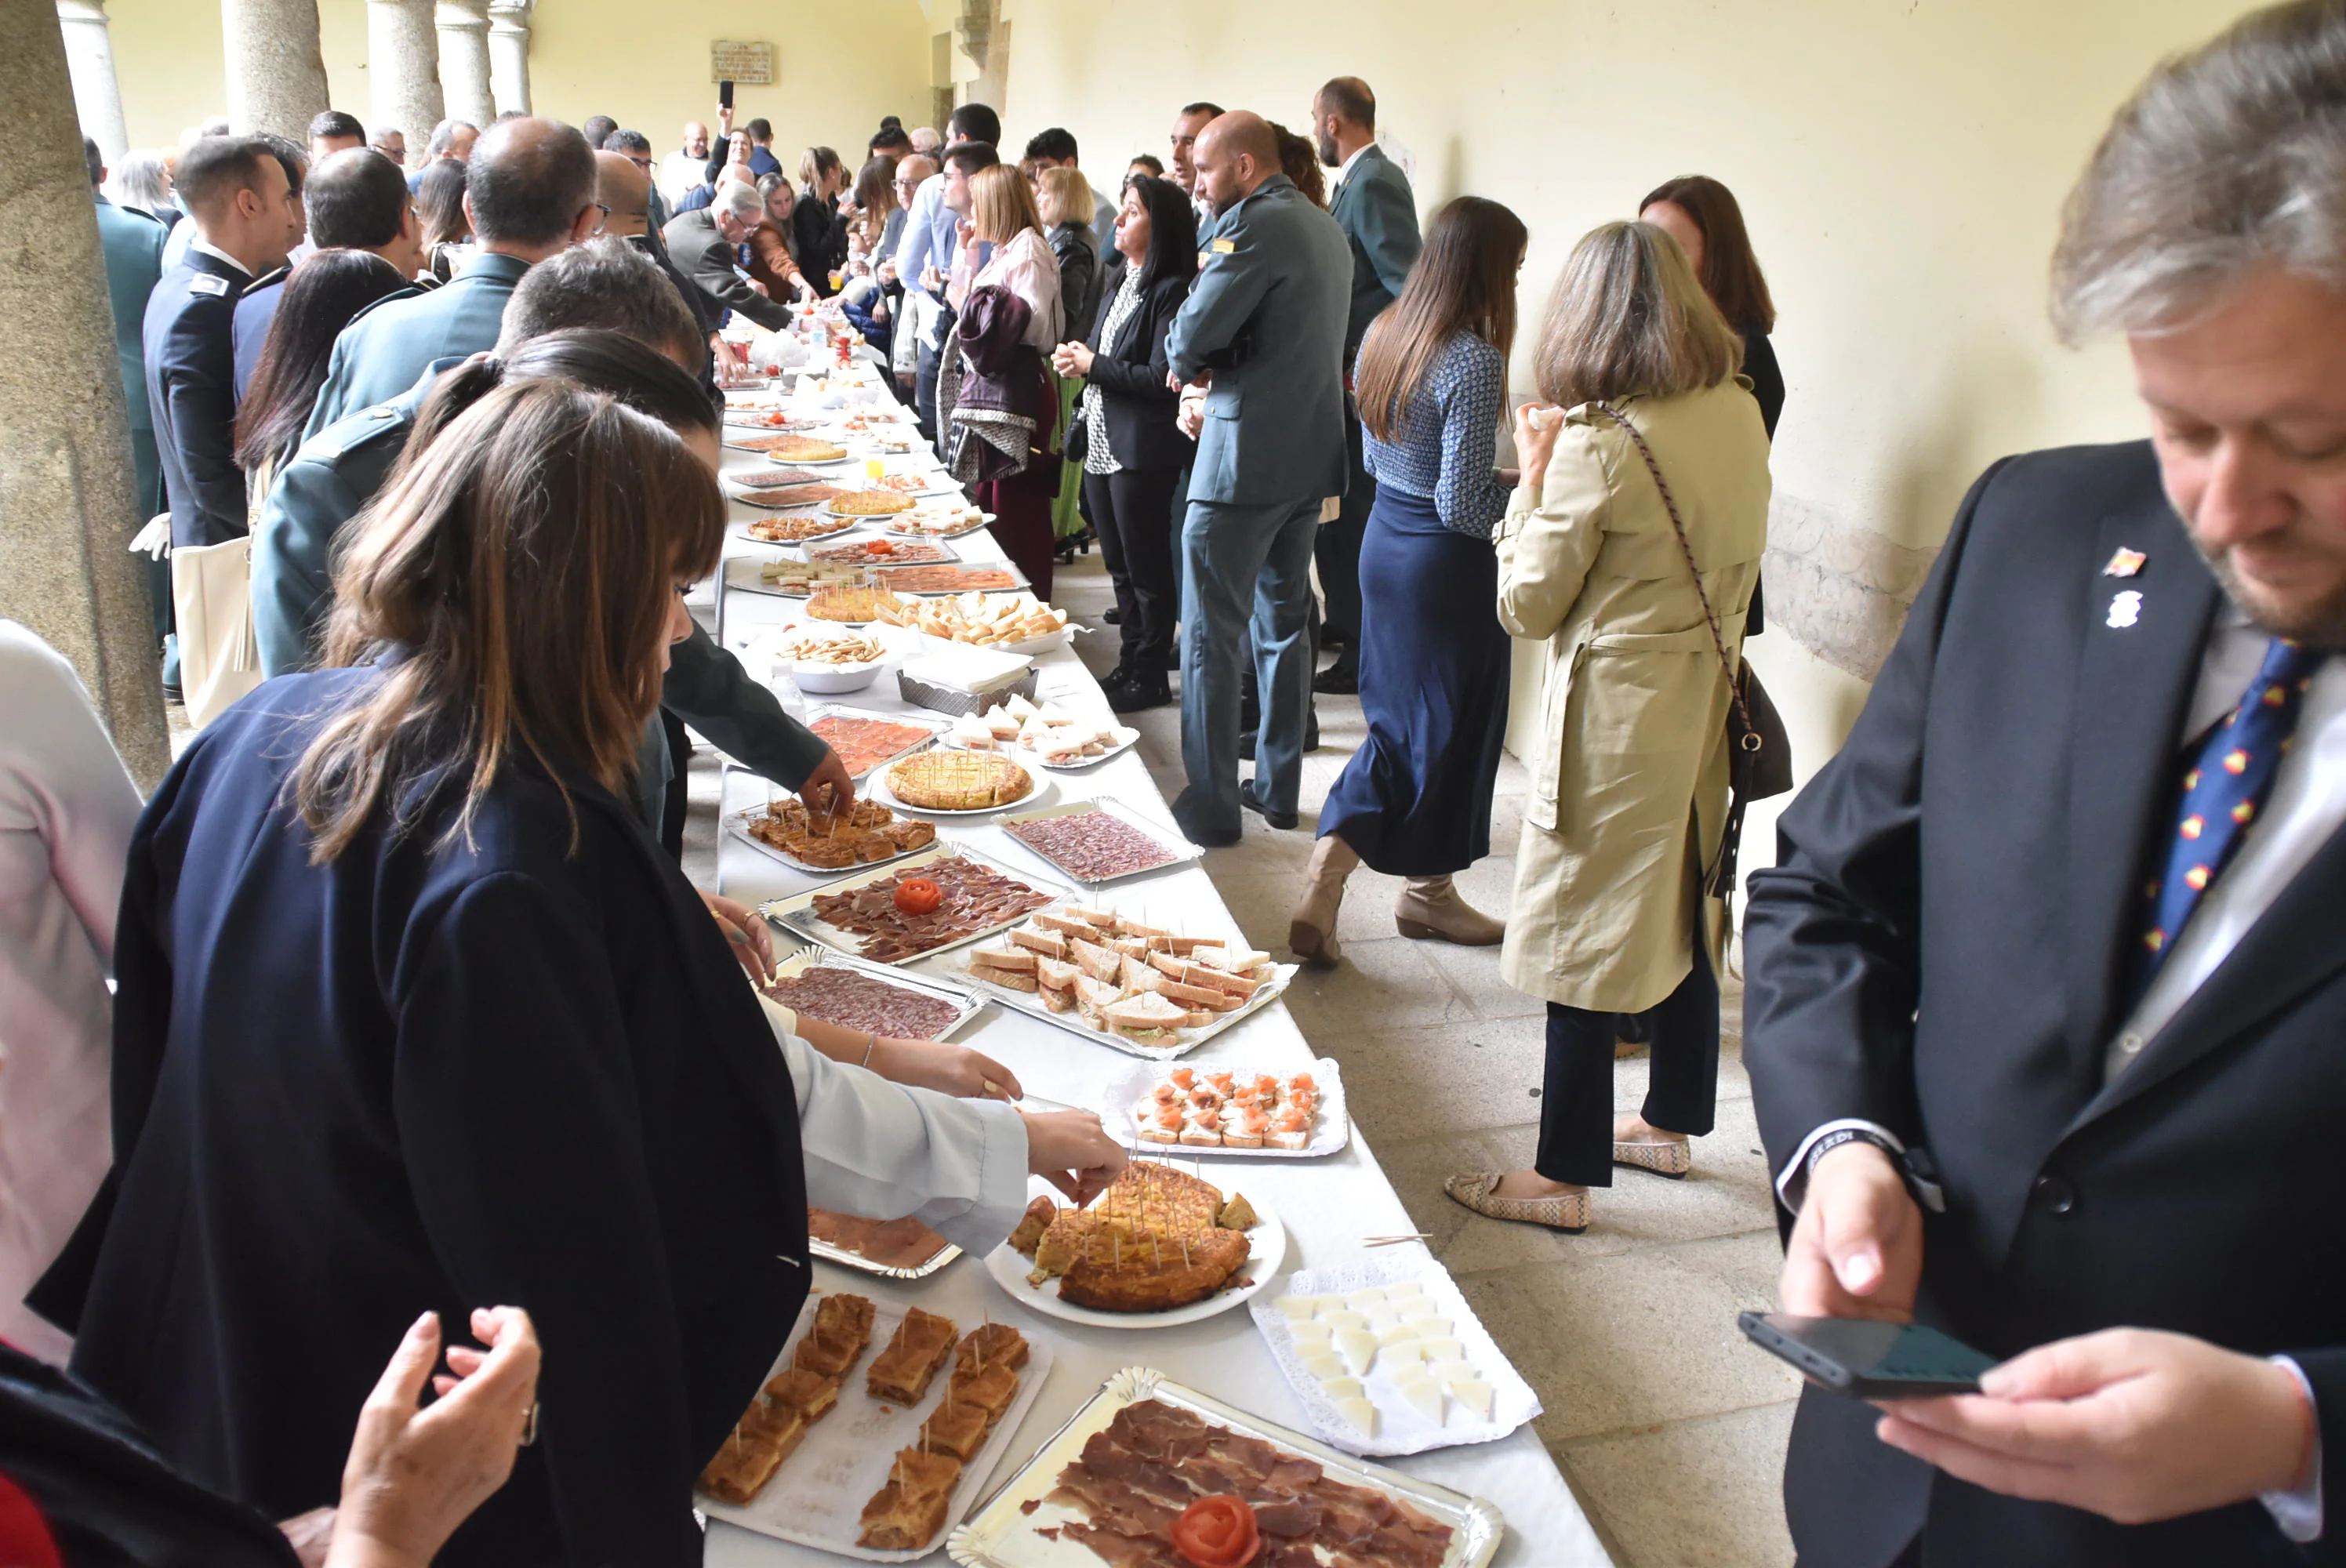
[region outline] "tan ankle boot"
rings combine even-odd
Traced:
[[[1457,895],[1451,876],[1409,879],[1395,906],[1396,925],[1401,935],[1418,940],[1435,939],[1463,945],[1495,945],[1503,942],[1505,932],[1504,923],[1476,911]]]
[[[1334,932],[1344,881],[1361,858],[1334,832],[1319,838],[1305,873],[1303,884],[1290,915],[1289,945],[1300,961],[1321,967],[1333,967],[1341,961],[1341,952]]]

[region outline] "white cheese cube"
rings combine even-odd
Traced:
[[[1364,1315],[1356,1311],[1339,1309],[1321,1311],[1318,1318],[1340,1332],[1365,1330],[1368,1327],[1368,1320]]]
[[[1473,1380],[1476,1371],[1470,1363],[1459,1358],[1435,1361],[1431,1359],[1425,1363],[1431,1375],[1437,1380],[1446,1385],[1454,1381]]]
[[[1272,1305],[1290,1320],[1307,1320],[1314,1318],[1317,1308],[1317,1298],[1309,1297],[1284,1296],[1276,1299]]]
[[[1424,1359],[1430,1362],[1464,1359],[1464,1350],[1460,1340],[1454,1338],[1436,1338],[1429,1336],[1423,1340]]]
[[[1381,1345],[1389,1348],[1407,1342],[1416,1340],[1422,1338],[1418,1326],[1412,1322],[1402,1321],[1378,1334]]]
[[[1382,1288],[1372,1287],[1357,1289],[1348,1293],[1345,1298],[1346,1305],[1353,1309],[1363,1309],[1372,1304],[1382,1304],[1387,1298],[1387,1292]]]
[[[1398,1304],[1400,1315],[1405,1319],[1419,1319],[1437,1318],[1440,1309],[1436,1304],[1429,1298],[1421,1296],[1416,1298],[1405,1299]]]
[[[1361,1330],[1340,1330],[1335,1337],[1335,1345],[1347,1370],[1355,1376],[1365,1373],[1374,1362],[1379,1348],[1374,1337]]]
[[[1362,1384],[1357,1379],[1347,1377],[1324,1380],[1320,1385],[1323,1392],[1332,1400],[1358,1399],[1363,1397]]]
[[[1344,1376],[1346,1369],[1342,1358],[1332,1352],[1325,1352],[1302,1358],[1303,1370],[1319,1381]]]
[[[1417,1376],[1405,1383],[1396,1378],[1396,1386],[1405,1400],[1430,1420],[1438,1425],[1443,1420],[1443,1395],[1441,1387],[1417,1369]]]
[[[1382,1347],[1381,1359],[1390,1367],[1399,1367],[1417,1364],[1423,1362],[1422,1343],[1414,1340],[1405,1340]]]
[[[1300,1351],[1307,1353],[1331,1349],[1333,1330],[1326,1323],[1314,1320],[1290,1323],[1289,1329],[1291,1339]]]
[[[1423,1296],[1423,1284],[1413,1281],[1405,1281],[1383,1287],[1386,1298],[1389,1301],[1398,1305],[1412,1298]]]
[[[1355,1397],[1336,1401],[1337,1414],[1346,1423],[1367,1437],[1376,1437],[1378,1430],[1378,1415],[1375,1406],[1367,1399]]]

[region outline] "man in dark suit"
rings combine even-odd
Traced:
[[[1367,518],[1375,500],[1374,482],[1366,471],[1361,423],[1350,392],[1352,369],[1369,325],[1398,295],[1422,246],[1412,188],[1405,173],[1376,144],[1374,95],[1360,77],[1334,77],[1321,88],[1312,104],[1314,149],[1322,163],[1337,171],[1330,209],[1350,242],[1352,264],[1351,300],[1345,337],[1347,483],[1339,516],[1321,528],[1314,548],[1325,605],[1321,640],[1342,643],[1338,659],[1314,678],[1313,690],[1326,694],[1350,694],[1358,690],[1358,641],[1361,614],[1358,563]]]
[[[95,140],[85,136],[85,156],[90,177],[117,348],[117,361],[129,419],[137,515],[141,524],[164,509],[162,480],[145,373],[143,327],[147,307],[162,272],[161,256],[168,231],[164,224],[145,212],[112,204],[98,189],[108,173]],[[165,647],[172,627],[168,563],[158,556],[149,562],[148,573],[156,646]],[[165,670],[166,686],[178,685],[176,667]]]
[[[2346,1094],[2346,490],[2337,477],[2346,397],[2336,345],[2346,339],[2346,223],[2325,194],[2346,185],[2346,12],[2331,0],[2303,0],[2249,17],[2203,52],[2161,67],[2108,133],[2070,202],[2055,269],[2055,315],[2066,336],[2126,331],[2153,439],[2006,459],[1976,483],[1847,744],[1783,817],[1779,867],[1754,875],[1748,922],[1747,1065],[1790,1227],[1781,1297],[1790,1313],[1923,1320],[2004,1359],[1974,1396],[1869,1406],[1811,1389],[1803,1395],[1785,1471],[1787,1514],[1804,1568],[1980,1563],[2115,1568],[2346,1562],[2346,1526],[2324,1517],[2346,1478],[2346,1273],[2334,1236],[2346,1183],[2335,1149]]]
[[[1210,122],[1196,144],[1197,185],[1219,214],[1196,284],[1168,334],[1170,384],[1207,382],[1182,538],[1182,738],[1188,785],[1172,808],[1186,834],[1203,845],[1231,845],[1240,838],[1242,805],[1278,828],[1294,827],[1311,704],[1310,563],[1322,499],[1342,493],[1342,341],[1350,260],[1342,231],[1280,173],[1276,137],[1260,117],[1238,110]],[[1253,780],[1239,783],[1241,657],[1250,631],[1262,707]]]
[[[233,313],[237,298],[251,279],[280,265],[301,234],[301,212],[283,165],[259,137],[207,137],[183,152],[175,181],[196,233],[183,262],[163,274],[149,297],[143,323],[145,372],[173,540],[177,545],[216,545],[247,533],[245,478],[234,461]]]
[[[347,415],[400,395],[437,359],[484,351],[496,342],[506,300],[527,268],[596,234],[601,223],[593,154],[576,127],[527,117],[499,122],[480,138],[468,163],[464,206],[478,242],[478,253],[450,283],[435,290],[395,294],[363,311],[338,338],[305,437]]]
[[[413,278],[422,264],[421,228],[399,168],[380,154],[361,146],[332,154],[313,168],[302,189],[311,249],[352,249],[370,250],[392,264],[403,277]],[[235,382],[240,402],[249,385],[284,290],[288,271],[254,282],[238,300],[234,314]]]
[[[788,306],[765,295],[740,269],[738,249],[765,216],[765,200],[753,187],[731,181],[719,187],[710,208],[677,214],[661,234],[668,251],[702,295],[714,319],[726,310],[735,311],[760,325],[778,331],[787,327],[791,317]]]

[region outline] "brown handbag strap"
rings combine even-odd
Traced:
[[[1660,467],[1640,431],[1610,402],[1598,402],[1592,405],[1621,425],[1635,445],[1658,488],[1690,574],[1712,637],[1715,652],[1729,686],[1735,708],[1743,721],[1746,749],[1759,749],[1760,741],[1737,671],[1725,648],[1721,626],[1705,590],[1679,510]]]

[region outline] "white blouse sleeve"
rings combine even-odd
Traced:
[[[878,1220],[911,1217],[972,1253],[989,1252],[1009,1235],[1027,1204],[1027,1147],[1024,1124],[1015,1107],[1004,1102],[969,1100],[892,1083],[863,1068],[831,1061],[790,1031],[795,1016],[762,999],[796,1089],[808,1202],[816,1207]]]

